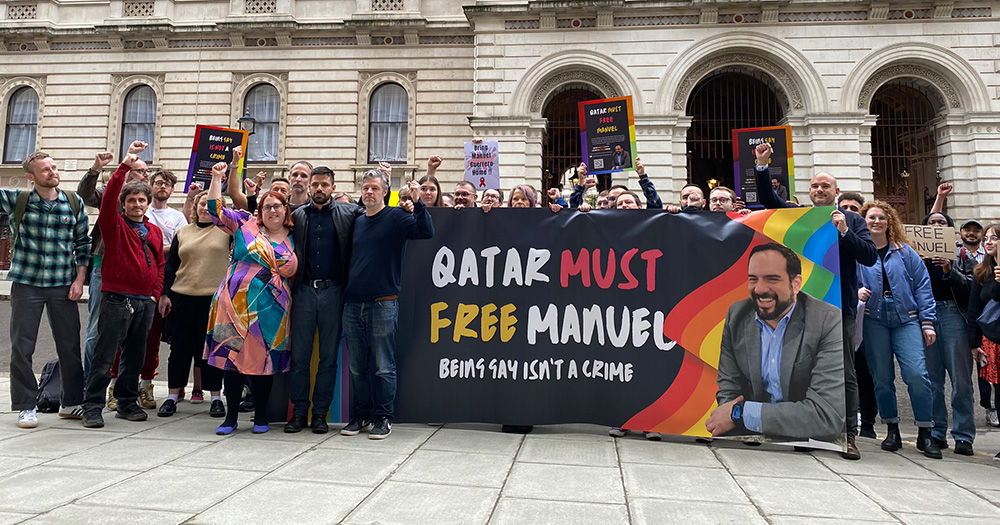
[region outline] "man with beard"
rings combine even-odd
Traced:
[[[841,313],[837,308],[800,292],[802,284],[801,261],[795,252],[776,242],[753,247],[748,262],[748,285],[750,298],[738,301],[729,308],[723,330],[717,381],[717,407],[706,422],[706,428],[713,435],[760,433],[771,437],[831,441],[837,439],[844,430],[844,402]]]
[[[60,417],[81,419],[84,382],[80,353],[80,319],[76,302],[82,295],[90,252],[87,212],[73,193],[59,189],[60,175],[55,161],[47,153],[39,151],[28,155],[22,162],[26,178],[34,185],[32,190],[0,189],[0,213],[10,216],[13,233],[11,266],[8,277],[12,282],[10,300],[11,310],[10,325],[11,347],[10,374],[11,410],[19,412],[17,426],[21,428],[35,428],[38,424],[36,412],[36,397],[38,385],[31,365],[43,308],[47,311],[61,371]]]
[[[845,427],[847,438],[847,450],[842,455],[845,459],[858,460],[861,456],[855,442],[857,433],[858,385],[855,370],[855,347],[854,342],[857,311],[858,272],[857,265],[871,266],[876,263],[878,255],[865,220],[861,216],[838,207],[831,212],[831,221],[840,234],[838,244],[841,287],[842,324],[844,331],[842,335],[843,347],[845,398]],[[755,182],[759,202],[767,208],[779,208],[798,207],[798,205],[781,200],[775,192],[770,182],[769,164],[772,148],[768,142],[757,146],[754,151],[756,159]],[[836,179],[830,173],[818,172],[810,179],[809,196],[814,206],[835,206],[839,190]]]
[[[333,171],[325,166],[317,166],[311,170],[309,181],[312,205],[298,208],[293,214],[293,240],[299,264],[294,281],[291,315],[291,355],[290,395],[293,406],[292,417],[283,428],[286,433],[298,432],[308,425],[307,416],[312,401],[312,432],[320,434],[328,432],[327,412],[333,399],[337,376],[337,358],[341,332],[344,290],[346,284],[354,221],[364,210],[353,203],[335,202],[332,197],[336,188]],[[319,337],[319,360],[313,391],[310,397],[310,364],[313,351],[313,342],[318,330]]]
[[[471,208],[477,206],[476,202],[478,197],[477,191],[474,185],[467,181],[461,181],[456,184],[454,194],[454,206]]]
[[[300,161],[291,166],[289,174],[290,194],[287,201],[293,210],[310,202],[311,194],[311,181],[312,165],[306,161]]]

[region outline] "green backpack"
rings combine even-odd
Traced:
[[[25,214],[31,190],[20,192],[16,201],[14,213],[11,218],[11,247],[15,246],[16,239],[19,231],[19,226]],[[66,196],[74,216],[78,215],[80,210],[80,202],[76,193],[72,191],[61,190]]]

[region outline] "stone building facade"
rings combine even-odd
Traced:
[[[249,167],[279,174],[298,158],[329,165],[338,173],[338,189],[354,192],[356,178],[391,141],[397,176],[419,176],[428,155],[444,155],[440,178],[455,182],[462,177],[462,142],[475,135],[500,141],[503,188],[525,181],[540,186],[545,169],[558,175],[573,164],[552,154],[560,141],[553,129],[552,108],[571,97],[632,95],[639,153],[666,202],[674,202],[687,180],[705,180],[692,163],[702,111],[711,111],[712,97],[697,99],[711,82],[723,80],[734,86],[736,109],[753,114],[763,95],[778,111],[767,124],[791,125],[798,196],[805,201],[808,178],[820,169],[837,175],[842,189],[893,197],[912,217],[919,216],[938,179],[956,184],[949,211],[956,217],[1000,218],[1000,55],[1000,2],[771,0],[762,2],[629,0],[462,0],[6,0],[0,18],[0,141],[5,147],[0,173],[4,187],[26,187],[10,138],[34,131],[34,147],[52,153],[70,182],[81,176],[98,150],[120,153],[130,134],[148,133],[152,139],[151,165],[186,172],[196,123],[232,127],[264,90],[270,120],[258,118],[261,159]],[[886,140],[872,138],[889,110],[914,123]],[[37,119],[25,118],[33,93],[37,99]],[[375,93],[384,85],[398,86],[390,99]],[[757,96],[741,87],[742,80],[763,88]],[[909,109],[913,104],[927,106],[921,118]]]

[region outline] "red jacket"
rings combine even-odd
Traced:
[[[162,293],[164,273],[164,259],[161,230],[144,217],[143,221],[148,231],[145,243],[139,235],[118,211],[119,196],[130,167],[122,163],[112,176],[105,188],[98,218],[98,222],[105,245],[105,250],[102,263],[102,291],[143,296],[151,296],[157,301]]]

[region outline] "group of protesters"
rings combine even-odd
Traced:
[[[48,307],[61,373],[59,417],[81,419],[85,428],[103,428],[105,407],[127,421],[146,421],[146,409],[157,408],[150,381],[157,371],[160,340],[169,340],[168,396],[158,407],[157,416],[171,417],[183,396],[193,361],[197,372],[190,402],[204,402],[203,388],[211,394],[210,416],[224,419],[215,432],[223,436],[237,430],[239,412],[251,405],[254,434],[269,431],[269,399],[275,373],[290,372],[293,415],[283,430],[294,433],[309,425],[316,434],[328,432],[327,415],[336,382],[337,352],[342,331],[351,347],[351,421],[340,433],[353,436],[366,429],[373,440],[390,435],[395,393],[394,349],[402,258],[407,240],[433,237],[433,223],[421,201],[405,208],[387,207],[391,166],[383,164],[362,176],[360,203],[335,199],[334,171],[302,161],[292,166],[290,179],[273,179],[266,192],[246,182],[247,195],[234,181],[227,163],[213,165],[209,187],[190,186],[182,213],[166,206],[178,179],[168,170],[152,173],[139,155],[148,145],[135,140],[105,186],[96,186],[101,173],[114,156],[100,152],[75,192],[61,191],[55,160],[41,151],[24,158],[23,166],[34,190],[0,190],[0,213],[11,215],[14,234],[11,280],[12,326],[11,395],[20,428],[37,427],[37,381],[31,366],[42,309]],[[88,336],[81,359],[77,305],[87,279],[91,287]],[[317,330],[320,354],[318,380],[310,393],[310,360]],[[100,210],[92,233],[82,202]],[[228,193],[237,206],[227,206],[222,184],[228,176]],[[407,188],[415,193],[420,185],[410,180]],[[239,163],[241,152],[236,150],[233,167]]]
[[[224,435],[237,431],[240,411],[253,411],[252,433],[269,431],[269,402],[275,373],[289,372],[292,413],[282,430],[328,433],[328,410],[334,398],[341,335],[350,350],[350,421],[339,433],[382,439],[390,434],[396,388],[395,346],[402,261],[407,241],[435,235],[428,207],[492,208],[609,209],[655,209],[670,213],[751,213],[732,189],[716,185],[707,193],[695,183],[682,187],[678,204],[664,204],[637,157],[634,170],[642,197],[623,183],[596,191],[599,182],[580,164],[567,199],[559,187],[536,190],[531,184],[479,192],[473,184],[461,181],[448,194],[435,174],[444,159],[430,156],[425,175],[399,189],[399,206],[389,206],[391,165],[384,163],[362,174],[359,199],[337,191],[334,171],[302,160],[290,166],[288,178],[273,177],[265,190],[263,174],[243,180],[235,174],[241,153],[237,148],[232,162],[213,165],[209,187],[191,183],[181,212],[167,205],[178,180],[169,170],[150,171],[139,155],[148,145],[136,140],[104,186],[97,184],[114,155],[100,152],[74,192],[60,191],[57,163],[43,151],[30,154],[22,163],[34,191],[0,190],[0,212],[12,216],[11,397],[19,428],[38,426],[32,357],[43,307],[48,309],[61,370],[60,417],[82,419],[86,428],[102,427],[105,408],[128,421],[146,421],[148,409],[169,418],[185,398],[192,362],[195,368],[190,403],[210,402],[209,415],[222,420],[215,432]],[[977,363],[981,403],[991,426],[998,426],[1000,348],[980,331],[977,320],[990,300],[1000,301],[997,243],[1000,225],[964,220],[955,258],[921,259],[908,243],[894,206],[839,189],[834,176],[819,172],[810,180],[809,195],[813,205],[834,207],[829,218],[839,233],[843,330],[845,459],[860,459],[856,437],[876,438],[875,413],[887,424],[882,449],[895,451],[902,446],[894,381],[894,356],[907,386],[918,432],[917,448],[934,459],[946,448],[950,400],[954,453],[971,456],[976,427],[973,415],[973,362]],[[758,201],[768,209],[800,206],[773,184],[768,165],[770,145],[756,147]],[[151,382],[157,371],[161,340],[170,342],[166,398],[157,404]],[[956,222],[943,211],[952,186],[945,183],[923,224],[954,229]],[[77,301],[90,283],[88,330],[81,358]],[[82,203],[100,210],[92,232]],[[314,381],[310,380],[314,345],[319,357]],[[530,432],[531,427],[505,426],[505,432]],[[951,400],[945,399],[945,373],[951,382]],[[616,426],[610,434],[622,437],[629,431]]]

